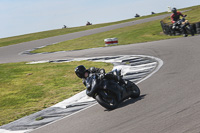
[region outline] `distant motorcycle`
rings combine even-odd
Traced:
[[[66,24],[65,26],[64,24],[62,28],[63,29],[67,28]]]
[[[91,25],[93,24],[89,22],[88,23],[87,21],[86,26]]]
[[[92,76],[88,77],[86,81],[86,85],[87,89],[86,91],[90,91],[92,87],[94,89],[92,93],[91,95],[90,93],[90,97],[92,97],[97,100],[98,103],[105,108],[111,110],[117,108],[120,102],[122,102],[126,99],[130,98],[138,98],[140,95],[140,90],[137,85],[132,82],[128,80],[126,80],[127,84],[126,83],[126,87],[113,80],[109,80],[105,78],[106,76],[106,74],[102,76],[103,75],[99,74],[95,73],[96,74],[92,74]],[[118,74],[116,75],[121,76],[121,72],[120,71],[115,73]],[[120,93],[117,92],[120,92],[118,91],[121,90]],[[117,94],[120,94],[120,97],[119,95]],[[120,87],[120,89],[118,88]]]
[[[172,29],[175,33],[175,31],[180,31],[182,34],[182,28],[185,28],[187,32],[189,32],[193,37],[194,35],[194,30],[192,26],[190,25],[189,21],[184,18],[187,16],[184,17],[176,22],[172,25]]]

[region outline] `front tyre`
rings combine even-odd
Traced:
[[[117,98],[113,95],[111,94],[106,93],[108,92],[103,92],[104,93],[103,96],[101,92],[101,95],[100,93],[95,96],[95,98],[100,105],[109,110],[113,110],[113,109],[117,108],[118,104]]]
[[[189,26],[186,26],[187,31],[189,31],[189,32],[193,37],[194,35],[194,30],[192,26],[191,25],[187,25]]]

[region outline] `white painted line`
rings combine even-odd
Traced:
[[[0,133],[24,133],[29,131],[31,130],[25,130],[13,131],[8,130],[0,129]]]
[[[93,104],[87,107],[76,112],[62,118],[54,121],[52,122],[39,127],[37,129],[33,129],[36,130],[38,130],[39,129],[47,126],[57,122],[58,121],[59,121],[72,116],[78,113],[88,109],[98,104],[96,103],[94,104]],[[30,130],[28,132],[24,132],[24,133],[28,133],[32,131],[34,130]],[[9,133],[9,132],[8,131],[8,133]]]

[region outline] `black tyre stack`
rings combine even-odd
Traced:
[[[178,35],[182,34],[178,29],[177,31],[176,29],[175,34],[172,29],[172,25],[170,25],[166,23],[165,23],[162,21],[160,21],[161,25],[162,28],[164,33],[167,35]],[[200,22],[196,22],[198,23],[192,23],[190,27],[193,31],[193,35],[196,34],[200,34]],[[188,33],[191,34],[191,32],[192,31],[188,30]]]
[[[200,22],[198,22],[195,24],[196,28],[196,33],[199,34],[200,34]]]
[[[194,34],[197,34],[196,29],[196,24],[194,22],[192,25],[191,23],[191,27],[193,30]]]
[[[162,21],[160,21],[162,29],[163,29],[163,32],[167,35],[171,35],[171,25],[166,24]]]

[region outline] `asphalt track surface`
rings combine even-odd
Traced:
[[[74,133],[95,133],[93,132],[102,133],[126,133],[180,133],[199,133],[200,129],[200,76],[200,36],[172,39],[161,41],[151,42],[122,46],[103,48],[71,52],[71,56],[79,55],[80,56],[102,55],[129,54],[150,55],[162,59],[164,63],[160,70],[148,79],[138,84],[141,90],[141,98],[134,100],[129,100],[123,103],[119,108],[112,111],[107,111],[99,105],[94,106],[76,114],[66,118],[33,131],[32,133],[67,133],[65,132]]]
[[[153,56],[161,59],[164,63],[159,71],[146,80],[138,84],[141,90],[141,97],[134,100],[127,100],[116,109],[111,111],[106,110],[99,105],[98,104],[72,115],[48,125],[32,131],[32,133],[67,133],[65,132],[74,133],[95,133],[93,132],[102,133],[145,133],[199,133],[200,131],[200,75],[200,36],[198,35],[193,37],[182,38],[151,42],[135,44],[120,46],[101,48],[90,49],[86,50],[65,52],[40,55],[15,55],[15,59],[14,61],[10,55],[4,56],[9,60],[6,60],[0,56],[1,63],[23,61],[41,60],[44,59],[48,60],[52,58],[69,58],[88,57],[99,56],[130,55],[144,55]]]

